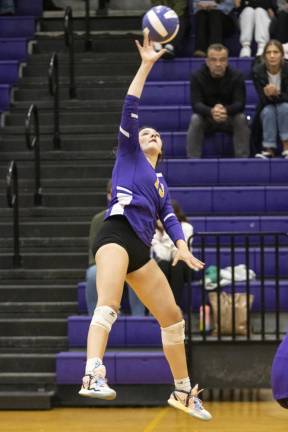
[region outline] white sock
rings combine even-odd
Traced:
[[[177,380],[174,380],[176,390],[182,390],[188,392],[190,392],[191,391],[191,387],[190,378],[188,377],[180,379]]]
[[[102,365],[102,360],[100,358],[96,357],[88,359],[87,359],[85,371],[85,375],[89,375],[93,374],[93,370],[99,366]]]

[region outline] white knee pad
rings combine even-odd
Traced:
[[[109,333],[111,330],[112,326],[116,320],[117,318],[117,314],[115,310],[108,306],[98,306],[100,307],[96,307],[90,325],[97,325],[102,327]]]
[[[167,327],[163,328],[161,326],[161,333],[162,341],[163,345],[169,345],[180,344],[184,342],[185,338],[185,321],[183,320],[179,322],[177,322],[177,323]]]

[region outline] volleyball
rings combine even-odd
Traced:
[[[143,18],[142,23],[142,27],[143,31],[149,29],[149,36],[150,40],[163,44],[172,41],[176,35],[179,29],[179,20],[178,16],[175,11],[168,7],[159,5],[161,6],[156,6],[147,11]]]

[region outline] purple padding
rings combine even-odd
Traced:
[[[157,347],[161,346],[161,336],[159,324],[157,322],[153,317],[132,317],[126,317],[126,345],[132,347],[130,346],[153,347]]]
[[[34,1],[28,0],[21,0],[16,2],[16,14],[19,15],[25,15],[38,16],[42,15],[43,11],[43,0],[32,0]]]
[[[167,361],[162,352],[157,353],[151,352],[136,353],[126,352],[117,353],[116,364],[116,370],[117,384],[171,384],[173,380]]]
[[[185,81],[189,80],[192,72],[194,73],[202,67],[206,59],[187,58],[179,59],[180,58],[168,61],[161,60],[155,64],[149,76],[148,81]],[[251,74],[252,58],[239,58],[230,58],[229,61],[230,66],[235,68],[241,71],[246,79],[251,79]]]
[[[21,61],[26,59],[28,54],[27,53],[27,40],[24,38],[6,38],[8,39],[3,38],[1,39],[0,40],[0,60],[17,60]]]
[[[194,232],[202,232],[206,231],[206,218],[204,217],[191,217],[193,218],[188,218],[189,223],[193,226],[194,230]]]
[[[276,282],[273,280],[267,280],[264,282],[265,308],[264,307],[265,312],[276,312]],[[261,300],[262,284],[260,280],[250,281],[250,293],[254,295],[254,300],[252,310],[252,312],[261,312]],[[280,302],[279,300],[280,312],[288,312],[288,282],[280,279],[279,284],[279,294]],[[202,286],[196,283],[192,283],[191,288],[191,296],[193,305],[191,309],[194,312],[198,312],[202,302]],[[237,282],[235,285],[235,292],[246,292],[246,282]],[[232,288],[230,285],[220,290],[230,293],[232,292]],[[186,289],[183,299],[183,305],[187,304],[188,298]],[[205,300],[209,303],[208,296],[208,291],[205,291],[204,296]]]
[[[56,380],[57,384],[79,384],[82,382],[82,378],[85,372],[86,358],[86,353],[82,352],[61,352],[56,355]],[[116,383],[115,369],[115,365],[116,361],[114,352],[107,352],[104,357],[104,363],[106,367],[109,383],[114,384]]]
[[[86,281],[85,283],[84,281],[77,284],[77,291],[78,309],[79,313],[87,313],[87,309],[85,293]]]
[[[0,17],[0,38],[6,37],[4,38],[11,37],[32,37],[35,32],[35,17],[16,17]]]
[[[267,247],[264,251],[264,273],[265,277],[275,277],[276,272],[275,267],[275,248]],[[261,274],[261,257],[260,248],[252,247],[249,252],[249,267],[255,271],[257,276]],[[215,265],[217,261],[216,252],[214,248],[206,248],[203,257],[200,250],[196,246],[193,250],[196,256],[205,262],[206,266]],[[280,277],[288,277],[288,268],[287,264],[288,252],[288,248],[281,248],[279,259],[279,271]],[[232,257],[230,248],[225,247],[220,249],[220,267],[223,268],[232,265]],[[242,264],[246,262],[245,257],[245,252],[244,248],[236,248],[234,256],[234,265]]]
[[[9,107],[10,101],[10,86],[7,84],[0,84],[0,112],[3,111],[4,111]]]
[[[71,347],[76,347],[83,346],[83,341],[86,341],[88,332],[88,330],[91,319],[90,317],[82,316],[70,316],[68,319],[68,335],[69,343]],[[126,342],[126,321],[125,317],[119,317],[113,326],[109,338],[108,347],[117,346],[125,346]]]
[[[266,191],[267,211],[271,211],[286,212],[288,211],[288,187],[286,186],[279,187],[275,186],[270,186],[272,187],[267,187]]]
[[[212,195],[212,209],[217,212],[228,212],[232,213],[239,212],[263,212],[266,210],[265,199],[265,187],[229,187],[214,187]]]
[[[211,217],[206,219],[206,230],[212,232],[224,231],[229,232],[256,232],[260,231],[259,217],[253,216],[255,217],[242,217],[244,218],[236,217],[227,217],[223,216],[225,217],[217,218]]]
[[[171,197],[175,199],[181,206],[185,213],[189,214],[190,213],[196,213],[211,212],[213,211],[212,200],[212,189],[197,187],[192,188],[170,188]]]
[[[287,160],[275,159],[270,161],[270,167],[271,183],[278,183],[287,184],[288,182],[288,177]]]
[[[260,229],[261,231],[272,232],[277,232],[288,233],[288,220],[287,216],[276,216],[272,217],[266,216],[262,216],[260,219]]]
[[[270,161],[268,160],[263,161],[251,159],[246,159],[242,160],[236,159],[230,159],[228,160],[219,160],[219,184],[228,184],[232,185],[247,184],[245,185],[254,184],[269,184],[270,180]]]
[[[162,132],[161,135],[163,141],[164,147],[164,157],[167,158],[185,158],[186,156],[186,132]]]
[[[212,135],[205,136],[204,140],[204,144],[202,150],[202,158],[233,157],[234,153],[232,138],[231,134],[216,133]]]
[[[170,187],[171,186],[188,186],[197,185],[218,184],[218,165],[217,161],[201,160],[184,160],[178,159],[180,160],[166,160],[166,172],[165,177]]]
[[[18,79],[18,69],[19,65],[18,61],[10,60],[6,60],[8,61],[0,61],[0,84],[14,84]]]

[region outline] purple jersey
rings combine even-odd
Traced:
[[[273,361],[271,376],[271,381],[272,385],[273,395],[276,400],[288,398],[288,333],[278,348]]]
[[[107,211],[105,218],[115,215],[122,215],[126,217],[134,231],[138,236],[146,245],[150,246],[155,232],[156,220],[159,218],[163,224],[166,231],[174,242],[184,237],[181,225],[175,215],[170,200],[167,185],[161,173],[156,173],[140,148],[138,136],[139,132],[138,114],[139,98],[129,95],[125,97],[120,128],[118,139],[118,145],[117,156],[112,175],[112,198]]]

